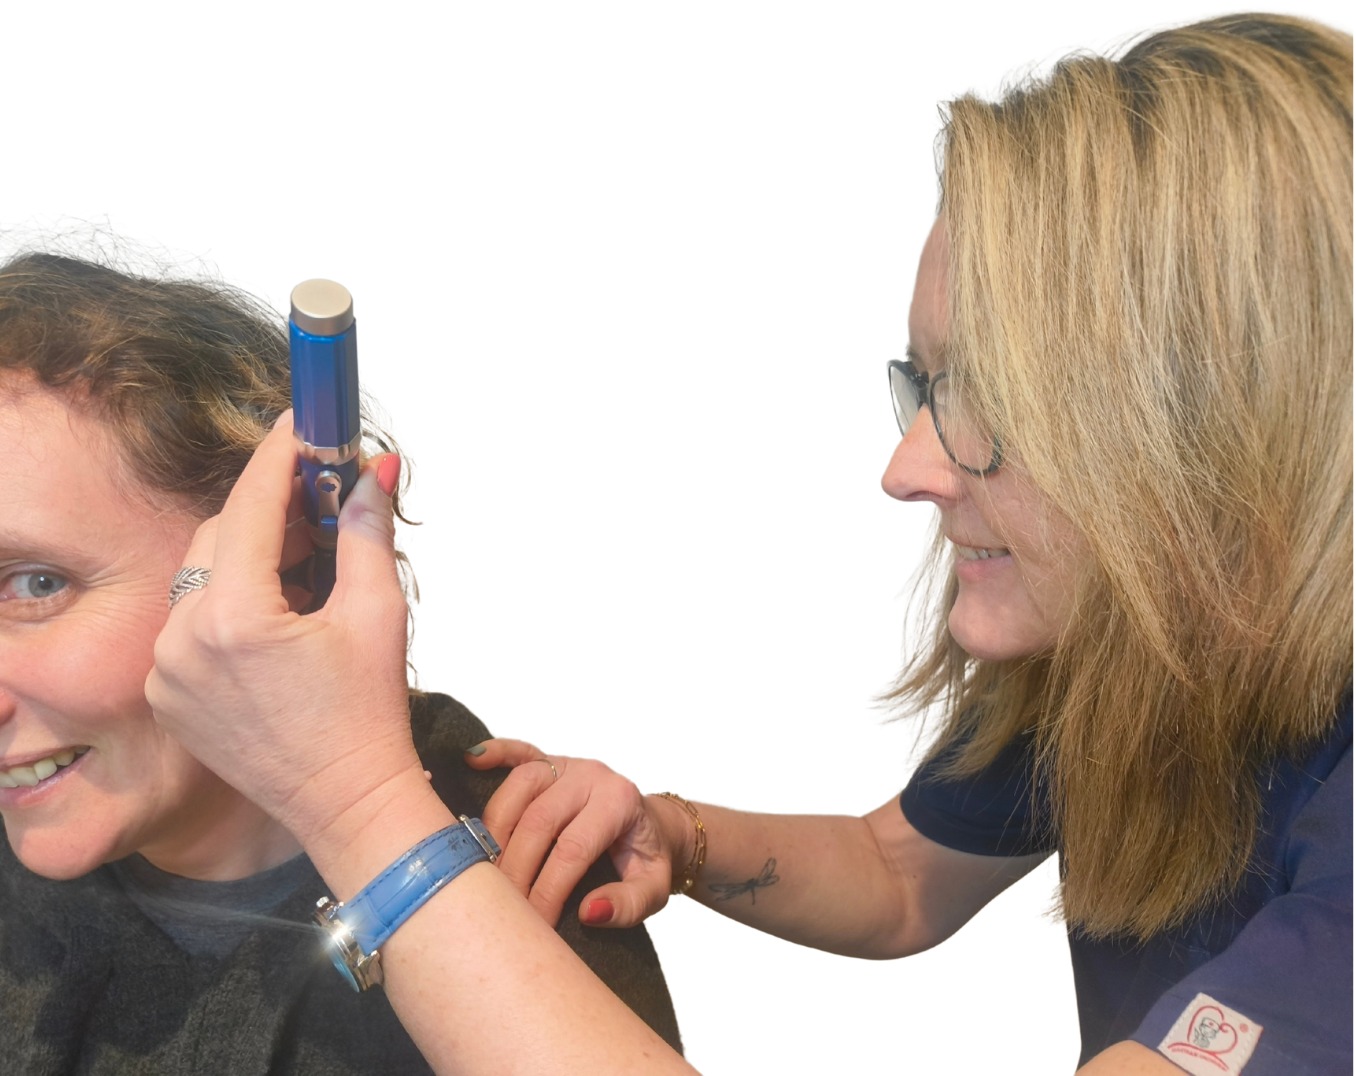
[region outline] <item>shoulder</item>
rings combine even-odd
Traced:
[[[503,780],[507,770],[475,771],[465,764],[464,751],[491,736],[486,725],[464,705],[447,695],[412,692],[410,697],[411,731],[416,749],[430,777],[434,789],[453,812],[480,816],[490,796]]]
[[[1168,949],[1183,952],[1192,966],[1152,1007],[1134,1037],[1143,1044],[1176,1056],[1204,1034],[1202,1021],[1212,1017],[1220,1028],[1238,1028],[1240,1063],[1251,1054],[1247,1072],[1287,1074],[1351,1070],[1352,832],[1351,707],[1348,695],[1324,737],[1303,759],[1279,759],[1262,773],[1263,818],[1249,871],[1232,899],[1171,940]],[[1254,1028],[1245,1054],[1242,1028]]]
[[[459,701],[447,695],[435,693],[411,692],[410,705],[412,733],[417,747],[429,746],[439,749],[453,748],[460,752],[490,737],[490,732],[481,720]]]

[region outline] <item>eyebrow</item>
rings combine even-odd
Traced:
[[[934,362],[930,364],[924,361],[917,349],[911,342],[906,345],[905,356],[917,368],[926,373],[931,373],[945,370],[949,364],[949,352],[945,344],[941,345],[937,350],[934,356]]]
[[[60,541],[46,535],[21,535],[0,529],[0,562],[20,563],[29,561],[80,570],[89,570],[98,558],[92,558],[90,548]]]

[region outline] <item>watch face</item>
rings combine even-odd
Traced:
[[[365,954],[350,928],[339,916],[344,906],[323,897],[318,903],[314,919],[321,929],[325,948],[333,964],[356,993],[382,983],[383,976],[378,953]]]
[[[359,984],[343,955],[337,946],[329,945],[329,956],[336,969],[340,972],[344,979],[355,992],[361,992],[362,988]]]

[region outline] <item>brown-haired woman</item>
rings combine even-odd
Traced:
[[[142,278],[71,258],[31,253],[0,267],[0,489],[0,809],[7,841],[0,842],[0,1054],[5,1072],[418,1073],[429,1069],[383,1000],[355,995],[324,960],[318,935],[305,923],[325,886],[291,834],[156,726],[143,690],[157,636],[169,612],[165,589],[202,522],[219,511],[253,451],[289,404],[288,344],[280,318],[218,285]],[[464,766],[461,752],[486,734],[481,722],[450,698],[422,694],[409,700],[404,741],[417,743],[435,798],[476,815],[497,782]],[[676,1024],[654,953],[644,934],[616,939],[566,923],[564,934],[580,955],[677,1048]],[[394,493],[399,460],[382,454],[387,491]],[[305,533],[294,527],[293,553],[304,556]]]
[[[639,792],[599,764],[553,757],[508,740],[477,747],[473,765],[520,764],[487,808],[488,825],[506,845],[502,873],[553,920],[591,856],[610,848],[624,879],[589,893],[578,915],[595,926],[635,924],[678,890],[764,931],[836,952],[873,957],[905,956],[941,942],[999,892],[1057,850],[1082,1022],[1084,1072],[1349,1072],[1351,1063],[1351,38],[1299,20],[1250,14],[1151,35],[1115,61],[1079,55],[992,105],[968,98],[952,103],[945,138],[940,217],[924,248],[911,310],[908,360],[889,364],[901,440],[883,479],[887,493],[938,507],[940,577],[933,639],[900,676],[896,699],[944,706],[950,721],[903,795],[861,819],[752,815]],[[571,964],[505,935],[526,921],[493,872],[470,872],[391,942],[396,1010],[435,1055],[477,1068],[470,1019],[439,1014],[429,1000],[448,985],[451,968],[419,952],[440,929],[453,930],[501,1000],[531,967],[551,966],[568,1000],[532,1028],[514,1011],[524,1050],[551,1051],[555,1072],[661,1065],[624,1017],[600,1004]],[[246,593],[277,549],[245,543],[246,523],[280,525],[287,459],[266,442],[242,485],[272,492],[272,512],[228,503],[219,533],[194,545],[191,563],[231,564],[232,588],[212,586],[169,626],[151,692],[159,715],[204,757],[233,757],[243,734],[195,720],[195,701],[230,689],[242,721],[259,709],[251,653],[266,639],[317,682],[343,667],[278,617],[263,617]],[[330,789],[298,784],[274,758],[302,740],[281,721],[256,721],[271,739],[231,779],[289,824],[334,884],[355,888],[440,818],[420,791],[409,754],[392,751],[355,793],[337,793],[357,770],[335,752],[318,771]],[[349,519],[354,586],[389,573],[374,494]],[[232,616],[250,618],[246,643],[221,637]]]

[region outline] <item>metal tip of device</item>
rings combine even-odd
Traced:
[[[344,332],[354,324],[352,296],[345,287],[331,280],[318,278],[305,281],[297,285],[291,293],[291,321],[304,331],[318,336],[335,336]]]

